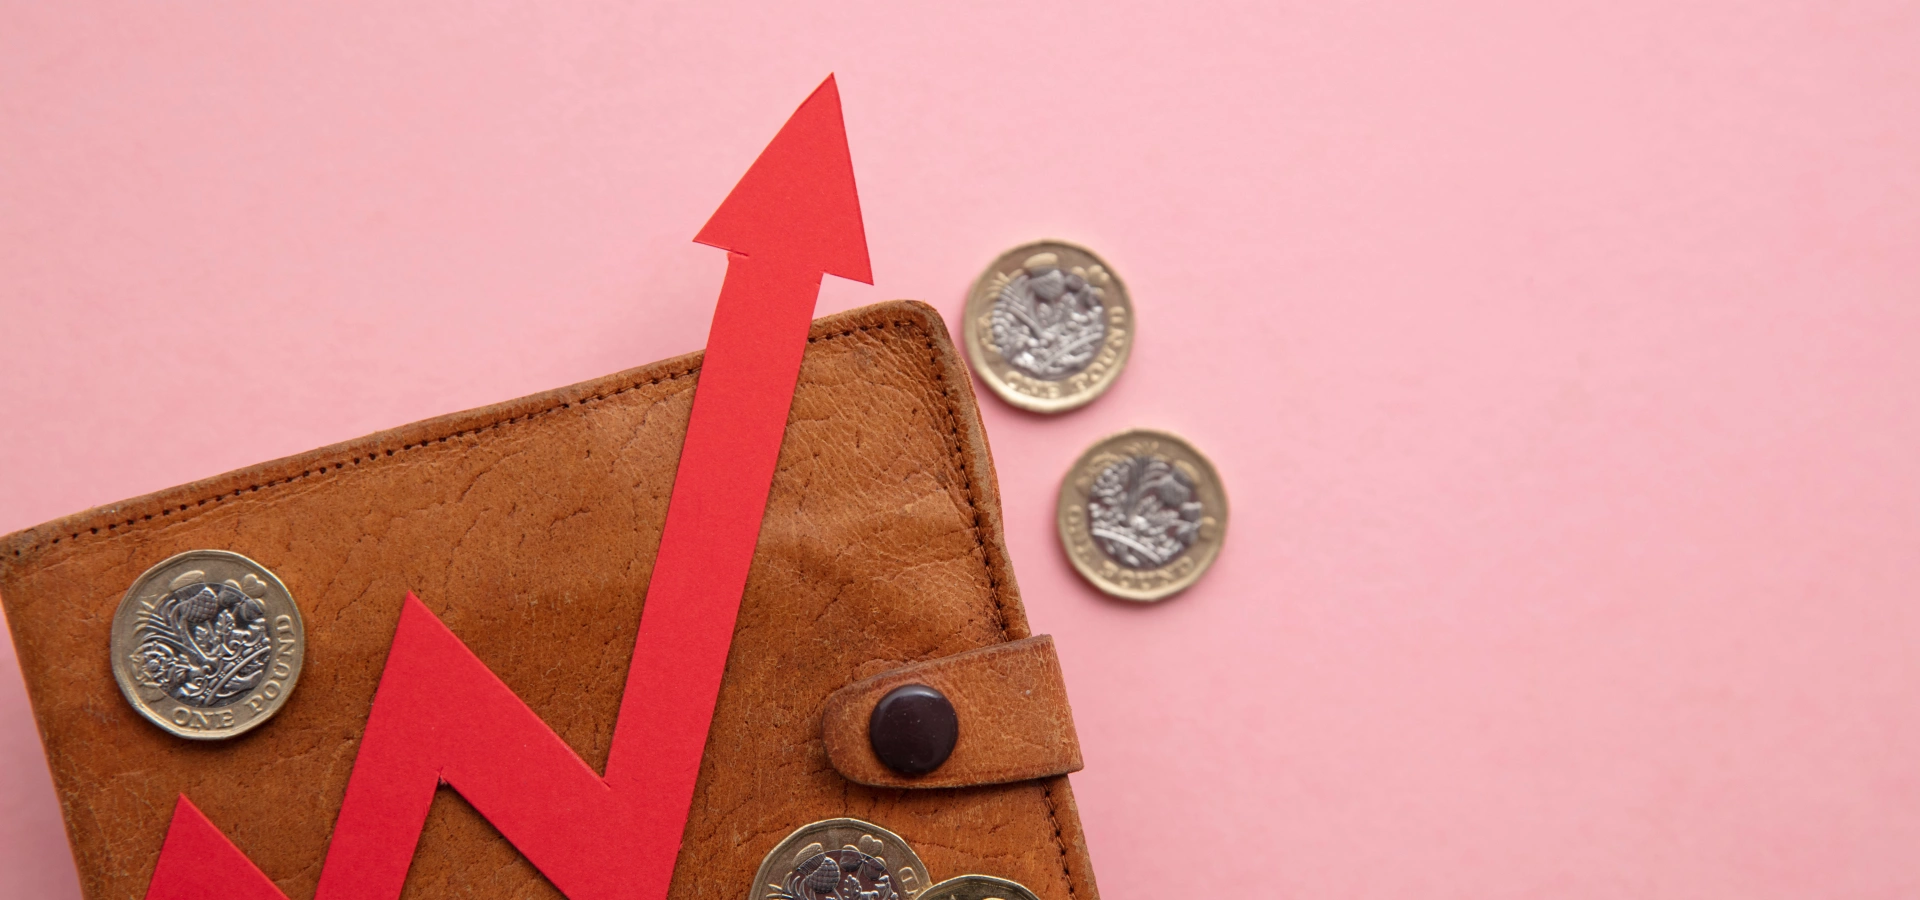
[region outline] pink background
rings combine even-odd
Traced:
[[[829,280],[822,312],[898,297],[925,298],[956,319],[967,284],[1004,247],[1046,235],[1079,240],[1107,255],[1132,289],[1143,332],[1118,387],[1090,408],[1053,419],[1021,415],[983,394],[1018,570],[1036,629],[1059,637],[1089,766],[1075,781],[1100,881],[1109,897],[1494,898],[1909,898],[1920,894],[1920,111],[1920,9],[1909,3],[1454,2],[950,7],[899,3],[642,7],[607,4],[45,4],[6,0],[0,27],[0,531],[391,426],[584,379],[699,347],[725,263],[688,240],[784,118],[828,71],[839,72],[878,286]],[[1150,608],[1107,601],[1075,579],[1049,525],[1057,479],[1085,444],[1131,425],[1182,432],[1216,460],[1235,506],[1225,555],[1191,593]],[[9,645],[0,650],[0,896],[74,897],[64,837]]]

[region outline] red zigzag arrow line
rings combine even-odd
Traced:
[[[663,900],[668,891],[784,429],[821,277],[830,274],[872,283],[837,91],[831,76],[801,105],[695,239],[731,251],[604,777],[597,775],[413,595],[408,594],[320,877],[316,900],[392,900],[398,898],[436,788],[443,781],[457,790],[571,900]],[[283,893],[182,795],[147,894],[148,900],[286,900]]]

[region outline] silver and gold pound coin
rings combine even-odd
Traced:
[[[989,388],[1007,402],[1020,408],[1043,413],[1063,412],[1089,403],[1110,387],[1127,362],[1135,328],[1133,311],[1124,285],[1105,262],[1084,247],[1057,241],[1043,241],[1017,247],[1001,255],[977,280],[966,302],[963,334],[971,361]]]
[[[1037,896],[1023,885],[1011,880],[983,875],[964,875],[939,882],[926,891],[918,900],[1040,900]]]
[[[767,854],[758,872],[748,900],[917,900],[932,884],[920,859],[901,837],[879,826],[849,817],[818,821],[796,830]]]
[[[1063,547],[1074,568],[1098,589],[1114,597],[1137,601],[1156,601],[1170,596],[1194,584],[1217,558],[1228,520],[1227,500],[1219,477],[1211,463],[1187,442],[1169,433],[1142,429],[1121,433],[1097,442],[1078,459],[1062,483],[1057,504],[1057,524]]]
[[[143,573],[128,590],[114,615],[110,643],[113,672],[123,694],[136,711],[169,733],[189,739],[221,739],[237,736],[263,724],[281,708],[294,688],[304,661],[304,632],[300,614],[287,588],[271,571],[243,555],[219,550],[194,550],[171,557]]]

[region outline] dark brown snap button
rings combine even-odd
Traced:
[[[924,684],[912,684],[897,688],[885,695],[874,708],[869,725],[870,744],[880,761],[894,771],[910,776],[923,775],[936,769],[946,761],[957,743],[958,719],[951,702],[938,690]]]

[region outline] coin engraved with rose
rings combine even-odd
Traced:
[[[768,893],[773,900],[901,900],[885,860],[879,854],[881,849],[877,840],[867,835],[860,846],[851,846],[836,850],[821,850],[799,862],[783,881],[779,889]]]
[[[1087,368],[1107,335],[1101,285],[1112,281],[1101,265],[1061,269],[1054,254],[1037,254],[1012,274],[996,274],[994,281],[998,288],[990,315],[991,346],[1011,366],[1032,377],[1051,381],[1061,379]]]
[[[1089,489],[1087,512],[1092,537],[1108,557],[1131,570],[1161,568],[1187,551],[1198,536],[1205,509],[1196,494],[1193,480],[1166,459],[1150,456],[1131,456],[1104,467]]]
[[[901,837],[879,826],[851,818],[836,818],[803,825],[769,851],[758,870],[749,900],[913,900],[929,886],[923,863]]]
[[[1016,247],[1002,254],[980,275],[969,294],[964,315],[964,340],[975,371],[993,392],[1016,407],[1042,413],[1057,413],[1090,403],[1110,386],[1128,360],[1135,325],[1127,290],[1109,266],[1086,248],[1058,241],[1042,241]]]
[[[297,682],[304,656],[304,632],[298,609],[285,585],[270,571],[244,556],[223,550],[195,550],[176,555],[150,568],[131,585],[114,616],[110,645],[115,678],[133,710],[175,736],[197,739],[218,739],[236,736],[262,724],[283,705]]]
[[[229,705],[258,685],[267,673],[274,648],[261,598],[266,594],[266,585],[250,573],[235,583],[190,582],[168,593],[160,602],[136,612],[135,634],[139,641],[132,658],[138,681],[194,707],[207,708]]]
[[[1228,517],[1227,499],[1216,469],[1193,446],[1175,435],[1144,428],[1104,438],[1084,452],[1063,480],[1055,515],[1062,545],[1076,571],[1102,592],[1126,600],[1153,601],[1171,596],[1198,581],[1219,553]]]

